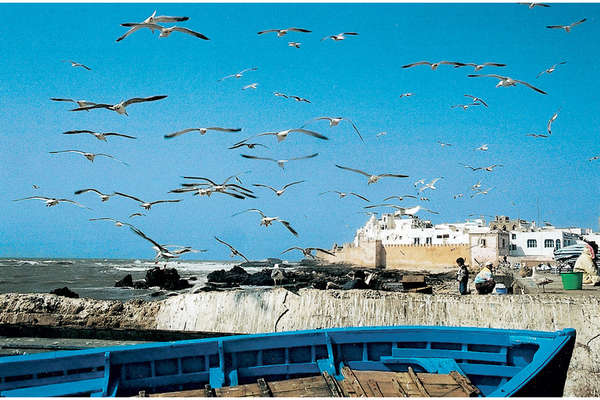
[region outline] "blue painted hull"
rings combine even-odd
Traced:
[[[454,370],[468,377],[484,396],[502,397],[515,396],[562,396],[568,367],[575,341],[575,330],[567,329],[556,332],[545,332],[478,328],[400,326],[382,327],[341,328],[240,336],[123,346],[0,358],[0,395],[25,397],[72,396],[130,396],[144,390],[148,393],[196,389],[208,384],[215,388],[255,382],[259,377],[271,381],[317,375],[325,371],[339,379],[343,365],[355,370],[394,371],[405,372],[410,365],[415,371],[446,374]]]

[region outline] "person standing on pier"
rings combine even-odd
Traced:
[[[460,257],[455,260],[458,266],[457,279],[459,283],[459,292],[462,296],[468,294],[468,287],[469,273],[467,267],[464,262],[464,258]]]
[[[475,286],[478,294],[488,294],[492,292],[496,284],[493,278],[492,271],[493,266],[492,262],[487,262],[485,265],[476,276],[474,280]]]

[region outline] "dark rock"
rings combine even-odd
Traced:
[[[163,269],[159,267],[148,270],[146,273],[145,281],[149,287],[153,286],[157,286],[162,289],[171,290],[179,290],[188,288],[192,286],[187,280],[181,279],[176,269],[172,268],[167,268]]]
[[[240,266],[237,265],[228,271],[222,270],[214,271],[208,274],[207,279],[208,282],[213,282],[234,284],[238,285],[245,281],[249,274]]]
[[[361,279],[354,279],[345,283],[342,287],[343,290],[358,289],[367,289],[368,287],[365,282]]]
[[[156,291],[158,292],[154,292],[149,295],[152,297],[157,297],[165,294],[165,292],[163,291]]]
[[[124,277],[124,278],[120,280],[115,283],[115,287],[133,287],[133,281],[132,276],[133,275],[129,274]]]
[[[191,276],[186,279],[189,281],[197,281],[197,277],[195,276]]]
[[[271,269],[263,269],[263,270],[247,276],[247,277],[241,284],[245,285],[258,286],[270,286],[274,285],[274,281],[271,277]],[[286,283],[289,281],[284,277],[281,283]]]
[[[62,287],[64,288],[58,288],[51,291],[50,294],[54,294],[58,296],[73,298],[79,298],[78,294],[72,291],[67,287]]]
[[[148,289],[149,287],[145,280],[139,280],[133,282],[133,288],[136,289]]]

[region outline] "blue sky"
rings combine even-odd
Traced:
[[[158,242],[186,245],[210,250],[187,258],[227,259],[227,249],[213,240],[215,234],[254,260],[275,255],[293,245],[326,247],[351,240],[355,230],[366,222],[363,200],[318,194],[326,190],[355,191],[377,203],[389,195],[414,194],[413,181],[444,176],[434,191],[427,190],[428,203],[406,199],[400,204],[409,207],[417,204],[441,212],[437,215],[420,214],[434,222],[460,221],[475,213],[539,219],[561,226],[598,227],[600,160],[587,161],[600,153],[598,134],[600,104],[597,56],[600,50],[600,6],[570,3],[546,8],[507,4],[0,4],[3,21],[1,27],[3,63],[0,69],[1,169],[0,257],[56,257],[151,258],[154,254],[149,244],[129,231],[106,222],[89,222],[88,218],[111,217],[131,222]],[[247,170],[242,179],[260,198],[240,200],[217,194],[207,197],[166,193],[183,182],[182,175],[204,176],[217,180]],[[271,149],[227,150],[231,144],[258,133],[301,127],[306,121],[319,116],[342,116],[354,120],[366,141],[364,145],[346,122],[330,128],[324,120],[309,126],[330,138],[327,142],[296,133],[278,145],[273,137],[258,138]],[[190,16],[181,25],[210,37],[209,42],[176,32],[165,39],[142,29],[119,43],[114,40],[127,30],[120,23],[142,21],[156,9],[159,14]],[[425,65],[402,70],[401,65],[420,61],[505,62],[506,68],[487,67],[480,71],[524,80],[548,92],[545,96],[522,86],[495,89],[496,78],[467,78],[474,70],[441,65],[435,72]],[[129,106],[129,118],[104,109],[70,113],[71,104],[50,102],[49,97],[64,97],[106,103],[161,94],[169,95],[165,100]],[[132,200],[114,197],[104,204],[92,193],[75,196],[72,192],[89,186],[105,192],[121,191],[147,200],[182,199],[178,204],[158,204],[147,213]],[[231,214],[253,207],[288,220],[299,233],[297,239],[278,223],[265,230],[255,213]],[[371,186],[363,176],[335,168],[334,163],[378,173],[409,174],[407,179],[385,178]],[[108,153],[131,164],[130,168],[103,157],[92,163],[75,154],[47,154],[64,148]],[[92,208],[93,212],[64,203],[47,209],[41,201],[11,201],[33,195],[71,198]],[[243,128],[240,133],[189,133],[167,141],[162,135],[183,129],[208,126]],[[73,128],[136,135],[137,141],[111,136],[106,144],[89,135],[60,135]],[[290,163],[283,172],[274,163],[244,159],[240,153],[281,159],[316,153],[319,157]],[[312,30],[309,34],[293,32],[279,39],[275,34],[256,35],[260,30],[295,26]],[[251,183],[279,186],[304,178],[307,182],[291,187],[281,198]],[[490,108],[450,109],[451,105],[468,102],[467,93],[484,98]],[[550,139],[535,139],[524,135],[545,132],[547,120],[560,108]],[[470,187],[480,179],[483,188],[496,187],[486,196],[469,197]],[[343,41],[319,41],[326,35],[350,31],[360,33]],[[274,90],[310,99],[310,104],[274,97]],[[493,172],[467,170],[458,163],[480,166],[504,164]],[[569,33],[544,26],[569,24],[587,17]],[[259,68],[238,79],[216,80],[250,67]],[[92,67],[92,71],[71,67],[61,60],[72,59]],[[551,74],[535,75],[560,61],[568,61]],[[142,210],[148,216],[129,220],[128,214]],[[301,49],[287,47],[288,40],[302,42]],[[240,90],[244,85],[259,82],[256,90]],[[473,150],[486,142],[490,146],[487,152]],[[436,141],[450,142],[454,146],[441,148]],[[398,98],[404,92],[415,92],[415,96]],[[455,200],[452,195],[460,192],[466,196]]]

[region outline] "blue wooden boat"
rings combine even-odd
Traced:
[[[275,381],[313,376],[323,374],[342,380],[342,369],[347,368],[357,371],[414,371],[418,373],[445,374],[456,371],[478,389],[482,396],[504,397],[511,396],[562,396],[568,368],[575,341],[576,330],[569,329],[553,332],[456,327],[411,326],[392,326],[325,329],[143,344],[5,357],[0,358],[0,396],[37,397],[62,396],[132,396],[140,392],[157,393],[203,388],[208,385],[213,388],[250,384],[260,378]]]

